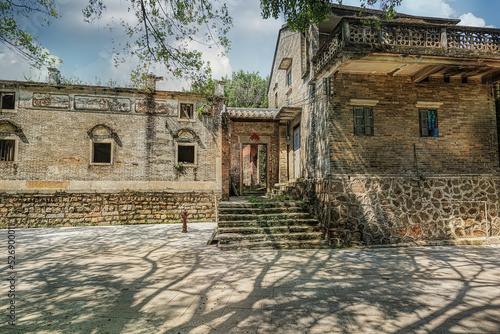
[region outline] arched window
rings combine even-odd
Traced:
[[[13,162],[17,161],[18,141],[19,133],[23,133],[18,126],[11,122],[6,120],[2,121],[0,119],[0,162]]]
[[[111,165],[113,161],[113,154],[115,147],[115,143],[117,140],[117,135],[112,129],[105,125],[99,124],[94,127],[88,132],[91,140],[90,155],[90,165]]]

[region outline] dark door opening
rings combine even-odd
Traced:
[[[249,194],[265,194],[267,191],[267,144],[260,145],[256,144],[244,144],[242,147],[242,194],[248,195]]]

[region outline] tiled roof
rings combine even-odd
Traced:
[[[262,108],[244,108],[226,107],[226,110],[230,117],[234,118],[257,119],[273,119],[276,115],[278,113],[278,109]]]

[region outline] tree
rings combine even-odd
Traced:
[[[10,49],[15,51],[32,65],[39,68],[43,65],[54,65],[55,59],[50,57],[50,53],[39,44],[36,36],[28,32],[24,29],[23,22],[29,22],[31,16],[35,13],[42,14],[43,24],[48,25],[51,23],[51,19],[58,18],[60,14],[56,12],[54,0],[36,0],[38,1],[22,0],[13,1],[9,0],[0,0],[0,41]]]
[[[265,78],[260,77],[258,72],[245,72],[241,70],[237,72],[233,72],[231,78],[226,77],[221,80],[226,81],[225,88],[225,96],[227,99],[226,104],[231,107],[240,107],[267,108],[268,106],[267,91],[269,79],[269,75]]]
[[[265,19],[272,17],[276,19],[283,15],[285,20],[290,28],[295,31],[306,31],[309,26],[314,23],[318,24],[326,21],[333,5],[342,6],[342,0],[261,0],[262,17]],[[385,12],[385,19],[391,19],[395,14],[395,7],[401,4],[402,0],[362,0],[360,15],[366,7],[379,3],[381,10]]]
[[[196,81],[203,81],[211,76],[210,65],[203,61],[201,52],[197,51],[197,43],[212,47],[218,47],[223,54],[229,47],[229,41],[226,36],[233,21],[228,13],[227,5],[218,0],[122,0],[129,11],[134,13],[136,21],[132,23],[121,20],[120,26],[132,41],[115,50],[115,63],[124,62],[129,55],[138,57],[140,65],[134,72],[134,80],[145,78],[151,64],[160,63],[175,77],[187,78]],[[0,0],[0,41],[23,56],[34,66],[38,68],[48,64],[49,54],[37,41],[35,36],[22,29],[17,23],[28,18],[30,14],[35,12],[43,14],[45,23],[49,25],[51,19],[59,17],[56,7],[56,0]],[[105,0],[89,0],[88,6],[82,10],[84,19],[88,22],[100,19],[107,8]]]
[[[137,82],[145,79],[152,64],[161,63],[172,76],[190,80],[201,85],[211,78],[210,64],[203,61],[201,52],[196,49],[196,43],[219,48],[223,54],[230,46],[227,35],[232,23],[227,7],[222,0],[122,0],[123,5],[135,15],[136,21],[132,23],[121,20],[121,27],[130,38],[131,42],[125,44],[115,50],[115,63],[124,62],[129,55],[138,57],[141,65],[133,72],[132,81]],[[17,52],[34,66],[39,68],[45,65],[53,65],[54,59],[38,42],[35,35],[27,32],[19,22],[28,22],[33,13],[43,14],[44,24],[48,25],[61,14],[56,11],[56,0],[0,0],[0,42]],[[341,4],[342,0],[261,0],[262,17],[267,18],[272,17],[277,18],[283,14],[288,24],[292,29],[304,31],[312,23],[319,23],[325,20],[333,4]],[[89,22],[100,19],[106,10],[106,0],[88,0],[88,6],[82,10],[85,20]],[[394,8],[403,0],[364,0],[363,6],[379,3],[389,16],[394,14]]]

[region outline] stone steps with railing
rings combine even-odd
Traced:
[[[319,226],[317,219],[309,213],[307,208],[301,201],[289,200],[284,201],[270,200],[262,197],[258,199],[253,198],[253,202],[240,198],[225,202],[220,202],[218,214],[218,229],[215,239],[218,244],[218,248],[222,250],[249,249],[296,249],[319,248],[328,248],[328,244]]]

